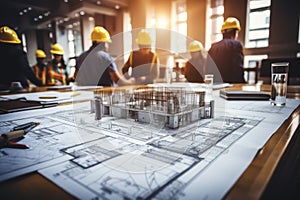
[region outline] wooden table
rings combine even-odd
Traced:
[[[300,138],[296,136],[299,135],[300,123],[300,105],[280,127],[257,154],[252,162],[232,188],[223,199],[260,199],[274,174],[274,172],[282,159],[284,154],[292,143],[295,144],[296,140]],[[1,199],[75,199],[72,196],[36,172],[17,177],[0,183],[0,193]],[[241,89],[246,90],[259,90],[269,92],[270,90],[270,85],[247,85],[238,84],[228,89],[237,90]],[[288,90],[288,97],[291,98],[299,99],[300,95],[300,86],[291,86]],[[298,148],[299,154],[300,156],[300,148]]]
[[[224,199],[261,199],[263,195],[268,196],[272,195],[270,192],[276,195],[284,195],[285,199],[287,194],[280,193],[280,191],[265,191],[280,161],[284,162],[288,159],[293,159],[287,155],[283,156],[289,147],[297,142],[300,129],[300,106],[299,106],[280,127],[273,135],[264,146],[257,154],[252,162],[239,179],[232,188],[227,194]],[[255,85],[238,85],[228,89],[233,90],[237,90],[241,89],[248,90],[257,90],[266,92],[270,92],[271,89],[271,85],[263,85],[259,86]],[[288,86],[288,91],[287,98],[300,99],[300,86]],[[295,157],[299,157],[300,153],[299,149],[295,148],[299,151],[298,155],[292,155]],[[279,190],[279,186],[275,186],[274,190]],[[279,199],[279,196],[273,196],[273,198]],[[282,170],[281,172],[287,173]],[[280,174],[280,171],[276,172]],[[298,173],[300,172],[299,168]]]

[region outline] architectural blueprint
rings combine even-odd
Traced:
[[[81,199],[91,199],[95,198],[104,199],[147,199],[152,198],[161,199],[165,199],[166,195],[173,196],[169,190],[180,192],[183,186],[177,179],[183,175],[188,171],[196,166],[198,168],[197,173],[209,165],[217,156],[223,152],[234,142],[258,124],[263,118],[250,119],[237,117],[231,117],[211,119],[203,122],[191,125],[180,130],[175,130],[176,133],[170,134],[166,131],[160,133],[160,137],[142,143],[140,142],[145,140],[134,142],[129,134],[127,140],[110,137],[101,138],[93,141],[60,150],[73,158],[68,161],[39,171],[75,196]],[[124,135],[116,129],[115,134]],[[114,119],[114,123],[117,124],[118,119]],[[134,139],[141,138],[133,135]],[[74,190],[74,187],[80,189]]]
[[[162,118],[152,115],[161,103],[152,105],[150,112],[143,112],[143,120],[137,120],[131,109],[125,114],[128,118],[123,117],[122,109],[111,111],[116,115],[103,115],[97,119],[92,101],[65,106],[44,109],[44,113],[36,112],[30,114],[31,117],[26,117],[25,111],[22,120],[16,115],[1,116],[1,132],[6,132],[16,125],[32,121],[42,123],[28,133],[20,143],[25,143],[31,147],[25,150],[4,148],[0,150],[0,181],[36,170],[41,174],[77,198],[82,199],[221,199],[243,172],[258,151],[299,104],[299,100],[288,100],[285,108],[274,108],[267,102],[246,101],[242,102],[229,102],[218,98],[218,91],[214,91],[215,107],[214,117],[204,118],[200,120],[189,120],[196,114],[185,114],[181,116],[177,127],[169,126],[169,113]],[[267,113],[260,112],[263,110],[271,110]]]
[[[79,132],[83,133],[84,132],[86,136],[91,135],[91,138],[96,138],[101,137],[101,133],[93,134],[93,132],[77,128],[69,121],[61,119],[60,117],[67,115],[72,117],[73,107],[69,107],[67,110],[42,115],[40,114],[34,117],[26,117],[22,119],[3,121],[0,122],[0,129],[1,133],[9,132],[9,130],[15,126],[28,122],[40,122],[41,124],[33,129],[21,140],[17,143],[23,143],[28,145],[30,149],[22,149],[4,148],[0,149],[0,180],[4,180],[12,177],[40,169],[41,168],[50,164],[56,163],[66,159],[69,157],[60,152],[59,149],[68,146],[80,143],[82,142],[82,138],[80,137]]]

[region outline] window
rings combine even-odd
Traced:
[[[248,55],[244,56],[244,67],[247,68],[252,68],[259,67],[262,59],[266,59],[269,57],[265,54],[261,55]],[[255,83],[255,76],[257,76],[257,74],[253,72],[247,72],[243,75],[245,75],[245,79],[248,83],[252,84]],[[259,70],[258,68],[257,70]]]
[[[222,34],[220,29],[221,29],[224,18],[223,16],[224,12],[223,0],[208,0],[208,7],[207,12],[208,19],[206,37],[206,49],[209,49],[212,43],[214,43],[221,40],[222,38]]]
[[[80,32],[77,30],[67,29],[67,37],[69,53],[68,66],[69,66],[71,71],[69,72],[72,76],[74,72],[75,70],[76,60],[76,54],[78,54],[78,55],[82,52],[81,37]]]
[[[252,48],[267,47],[269,44],[269,37],[270,15],[270,10],[271,0],[249,0],[248,3],[248,11],[249,13],[247,29],[246,33],[246,45],[244,45],[248,48]]]
[[[172,7],[172,20],[170,21],[174,22],[171,25],[172,32],[171,33],[171,49],[172,51],[177,53],[186,52],[186,43],[187,43],[186,39],[187,35],[187,20],[186,1],[184,0],[178,0],[173,2]]]

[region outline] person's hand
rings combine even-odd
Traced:
[[[69,77],[68,80],[68,82],[75,82],[75,78],[73,77]]]
[[[146,79],[146,76],[142,76],[136,79],[136,84],[140,85],[145,83]]]
[[[130,85],[135,85],[136,83],[136,79],[132,77],[127,80],[130,82]]]

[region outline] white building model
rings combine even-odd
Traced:
[[[144,123],[150,123],[155,126],[161,126],[174,129],[191,123],[197,120],[208,118],[213,118],[214,110],[214,101],[205,102],[205,91],[193,91],[192,88],[155,86],[155,87],[146,86],[144,87],[117,88],[109,89],[101,89],[94,92],[94,98],[92,108],[95,112],[95,119],[98,120],[106,116],[113,116],[118,118],[133,119],[136,121]]]

